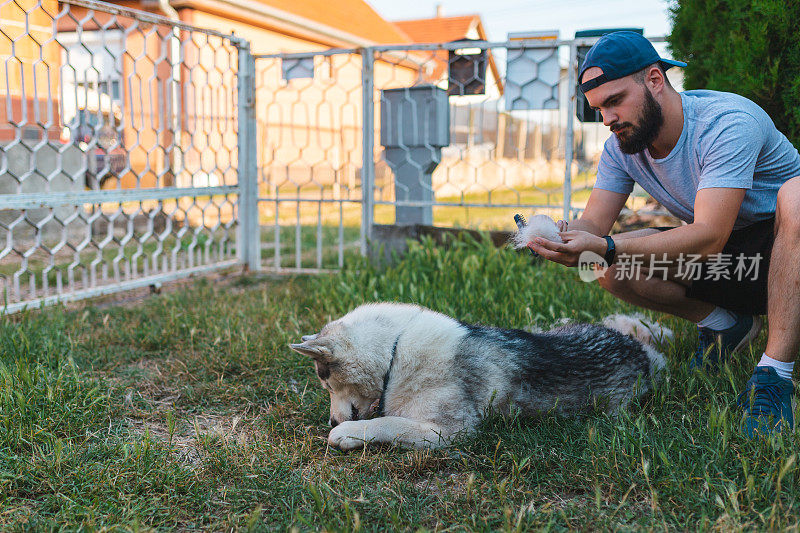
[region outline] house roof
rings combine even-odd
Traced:
[[[383,19],[365,0],[257,0],[261,3],[310,20],[350,33],[377,43],[387,44],[392,43],[408,43],[413,41],[391,22]]]
[[[479,15],[473,14],[469,15],[450,17],[436,17],[432,18],[397,21],[393,23],[415,43],[433,43],[448,42],[477,37],[480,40],[488,40]],[[487,54],[489,66],[501,95],[503,92],[503,83],[491,50]],[[445,56],[443,65],[434,74],[439,74],[446,66],[447,60]]]
[[[393,23],[416,43],[424,43],[447,42],[465,38],[471,29],[480,27],[480,18],[477,14],[453,17],[438,17],[432,18],[397,21]],[[485,40],[485,34],[479,37]],[[478,31],[482,34],[482,26]]]
[[[204,11],[226,18],[273,29],[279,32],[315,42],[331,47],[357,47],[377,44],[412,43],[411,39],[396,26],[383,18],[364,0],[168,0],[174,8]],[[129,0],[137,4],[156,10],[158,5],[155,0]],[[190,16],[187,21],[193,22]]]

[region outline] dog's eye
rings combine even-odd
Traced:
[[[358,419],[359,411],[358,409],[355,405],[351,404],[351,416],[353,420],[357,420]]]

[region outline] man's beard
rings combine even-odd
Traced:
[[[657,136],[663,124],[664,120],[661,107],[647,88],[643,88],[644,92],[644,101],[638,121],[638,125],[634,125],[628,122],[615,124],[611,127],[611,131],[617,134],[620,150],[626,154],[634,154],[643,151]],[[624,127],[627,129],[623,137],[616,132]]]

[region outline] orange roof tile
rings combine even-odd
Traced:
[[[465,15],[467,16],[447,17],[439,17],[433,18],[398,21],[393,23],[416,43],[427,43],[446,42],[458,40],[466,37],[469,30],[480,23],[480,19],[478,15]]]
[[[258,0],[262,3],[284,11],[378,43],[386,44],[411,42],[411,39],[393,24],[383,19],[365,0]]]
[[[479,39],[488,40],[479,15],[478,14],[452,17],[439,17],[399,21],[393,21],[396,26],[412,39],[413,43],[435,43],[456,41],[466,38],[471,29],[476,29]],[[488,57],[489,66],[499,89],[503,93],[503,82],[497,67],[493,53],[489,50]],[[435,52],[436,57],[441,63],[434,73],[436,77],[442,73],[447,65],[447,53]]]

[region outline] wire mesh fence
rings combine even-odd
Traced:
[[[579,51],[593,40],[538,40],[400,45],[252,56],[248,41],[159,16],[92,0],[0,0],[0,237],[0,288],[7,313],[32,305],[101,294],[234,265],[276,271],[317,272],[341,268],[349,255],[366,254],[375,224],[429,224],[487,229],[513,228],[512,212],[536,210],[557,218],[575,216],[588,196],[607,131],[601,124],[575,121],[575,77]]]
[[[363,164],[362,143],[362,56],[356,50],[335,50],[328,52],[256,56],[256,85],[258,140],[259,219],[262,226],[262,253],[265,267],[276,270],[320,270],[342,267],[346,253],[358,252],[361,238],[363,192],[361,173]]]
[[[340,267],[348,253],[365,252],[373,224],[418,223],[488,229],[511,228],[513,210],[535,210],[558,217],[578,214],[588,196],[607,131],[600,123],[574,123],[574,84],[577,50],[585,41],[470,42],[391,46],[256,56],[260,223],[262,227],[262,265],[274,270],[315,271]],[[424,136],[436,130],[445,133],[440,140],[405,138],[418,128]],[[428,106],[432,98],[439,102],[440,113]]]
[[[562,68],[557,44],[539,48],[534,44],[520,43],[519,48],[509,48],[508,44],[457,43],[414,48],[380,47],[375,51],[375,62],[387,65],[385,75],[375,77],[375,106],[385,110],[396,88],[433,86],[447,97],[449,142],[438,147],[422,140],[417,146],[429,151],[438,149],[436,165],[430,176],[419,177],[411,175],[409,180],[397,180],[403,165],[420,166],[412,152],[415,146],[406,142],[390,147],[380,132],[403,124],[390,124],[391,117],[382,112],[375,124],[377,142],[374,147],[376,207],[375,218],[377,222],[392,222],[391,207],[430,205],[433,223],[495,229],[510,224],[509,209],[539,209],[555,216],[562,216],[567,142],[567,68]],[[400,96],[402,103],[396,115],[409,117],[414,97],[407,91]],[[572,159],[572,176],[578,175],[578,162]],[[401,164],[391,162],[392,158],[402,160]]]
[[[7,311],[59,299],[77,298],[155,282],[237,262],[238,199],[238,43],[230,37],[151,15],[93,1],[8,0],[0,2],[0,228],[5,237],[0,256],[0,287]]]

